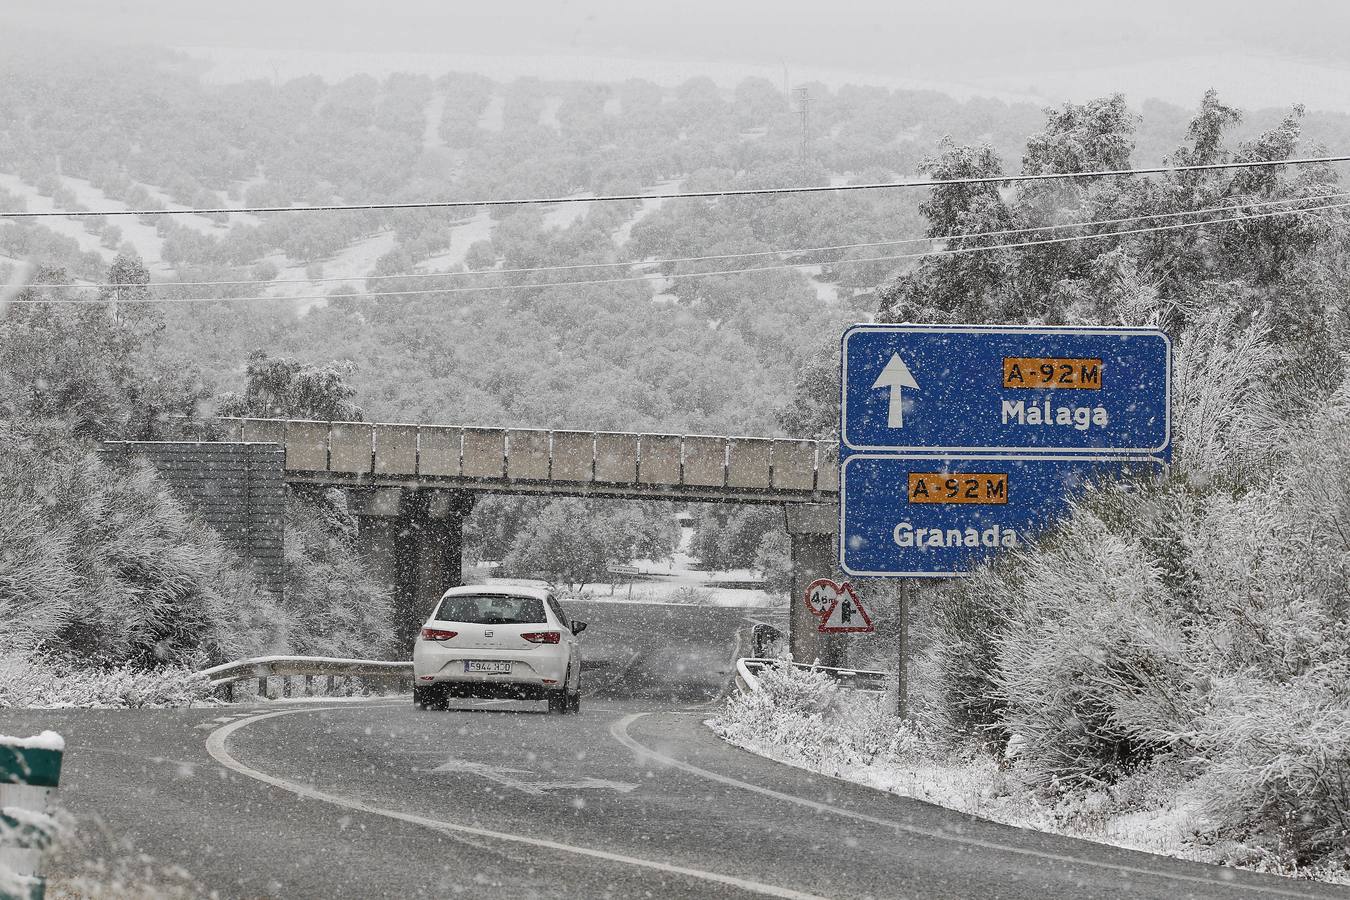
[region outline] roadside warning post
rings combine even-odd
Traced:
[[[846,329],[841,344],[839,568],[850,576],[897,578],[960,576],[994,554],[1023,547],[1065,511],[1071,499],[1092,483],[1160,474],[1170,455],[1171,347],[1166,334],[1157,329],[864,324]],[[905,710],[909,591],[900,591],[900,711]]]
[[[49,795],[59,784],[64,748],[64,740],[53,732],[48,731],[31,738],[0,737],[0,868],[6,869],[20,891],[16,894],[0,883],[0,900],[42,900],[45,893],[44,856],[57,830],[56,822],[49,813]]]

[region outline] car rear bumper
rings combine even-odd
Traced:
[[[525,653],[501,650],[453,649],[446,647],[428,646],[428,642],[418,641],[413,653],[414,683],[420,686],[443,684],[455,686],[477,686],[489,691],[495,686],[503,689],[516,688],[556,689],[565,680],[568,664],[566,652],[542,647]],[[464,663],[470,660],[497,662],[511,662],[511,673],[466,672]]]
[[[554,692],[558,690],[560,686],[552,685],[545,686],[538,684],[449,680],[418,683],[420,687],[443,693],[444,697],[467,697],[493,699],[534,700],[545,700]]]

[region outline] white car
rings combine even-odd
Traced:
[[[445,708],[450,697],[505,697],[548,701],[550,713],[579,712],[581,655],[577,637],[586,627],[586,623],[570,621],[555,597],[545,588],[508,585],[493,586],[473,585],[448,589],[420,631],[413,649],[414,703],[418,708]]]

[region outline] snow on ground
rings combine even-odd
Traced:
[[[630,600],[639,602],[731,607],[754,607],[769,608],[781,605],[781,601],[758,587],[761,577],[758,572],[746,569],[711,572],[689,567],[690,559],[681,553],[669,562],[637,561],[633,564],[639,571],[639,575],[616,577],[614,581],[588,585],[588,589],[596,599]]]
[[[418,263],[416,267],[421,270],[432,271],[446,270],[454,266],[462,265],[469,247],[474,243],[481,240],[490,240],[496,224],[487,209],[479,208],[471,219],[449,228],[450,238],[447,250]]]
[[[123,217],[109,217],[109,223],[119,228],[122,234],[121,241],[131,243],[152,274],[170,274],[173,269],[162,261],[163,240],[155,228],[140,221],[136,217]],[[124,210],[128,208],[126,203],[109,197],[100,189],[83,179],[65,176],[62,181],[76,196],[79,204],[91,210]],[[106,259],[116,252],[105,248],[100,248]],[[52,220],[44,220],[44,224],[52,227]]]
[[[586,599],[661,604],[736,607],[774,608],[781,605],[781,600],[754,586],[760,582],[760,574],[752,570],[735,570],[713,573],[685,567],[689,558],[678,558],[672,562],[637,561],[632,565],[639,570],[637,575],[610,575],[611,581],[590,582],[583,586],[582,594]],[[474,567],[471,576],[475,582],[487,584],[528,584],[542,586],[547,582],[531,579],[499,578],[492,575],[493,565]]]
[[[426,119],[422,142],[424,149],[437,149],[445,146],[440,133],[447,97],[443,91],[437,91],[428,103],[425,113]]]
[[[630,240],[633,228],[645,218],[661,208],[665,201],[659,198],[641,200],[639,207],[630,218],[620,225],[613,235],[615,246],[622,247]],[[645,193],[657,193],[661,194],[679,192],[683,183],[682,178],[668,181],[660,182],[648,189]]]
[[[195,215],[175,217],[176,223],[193,229],[201,233],[221,237],[234,225],[245,224],[257,226],[261,222],[256,216],[245,213],[230,213],[228,225],[218,224],[208,217]],[[169,194],[154,186],[141,184],[141,186],[157,201],[167,209],[184,210],[192,207],[172,199]],[[228,198],[224,195],[217,193],[216,198],[220,207],[229,206]]]
[[[49,730],[45,730],[38,735],[24,738],[0,735],[0,746],[23,749],[40,749],[58,751],[64,750],[65,744],[64,740],[60,734]]]
[[[114,216],[107,221],[121,230],[121,242],[130,242],[153,275],[167,277],[173,275],[174,269],[163,261],[163,240],[155,228],[129,216]],[[62,176],[63,185],[74,194],[79,205],[93,211],[123,211],[129,208],[125,202],[111,197],[87,180],[71,176]],[[89,232],[78,219],[68,218],[43,218],[39,223],[59,234],[72,238],[78,242],[82,251],[94,251],[110,262],[117,250],[103,246],[98,236]],[[0,174],[0,188],[23,199],[30,212],[49,212],[57,208],[52,198],[43,194],[34,186],[12,174]],[[206,216],[175,216],[176,223],[205,234],[222,236],[228,232],[230,226],[217,224]],[[174,201],[162,190],[150,185],[140,184],[149,195],[169,209],[188,209],[186,205]],[[257,217],[245,214],[230,214],[230,224],[258,224]],[[229,205],[222,196],[221,205]]]
[[[548,209],[543,216],[543,227],[560,229],[569,227],[584,218],[593,204],[589,202],[572,202],[557,204]],[[581,192],[567,196],[582,199],[591,198],[595,196],[594,192]]]
[[[325,294],[334,289],[365,290],[364,279],[373,271],[376,261],[395,247],[396,234],[392,230],[380,232],[354,243],[330,258],[320,261],[323,279],[350,279],[342,282],[325,281],[317,282],[308,280],[307,265],[292,263],[282,254],[273,254],[265,258],[278,266],[277,280],[291,283],[268,284],[264,293],[279,297],[308,297]],[[302,310],[326,304],[326,300],[306,300],[301,303]]]
[[[837,305],[839,301],[839,293],[837,284],[819,280],[824,267],[820,265],[805,265],[798,268],[800,272],[808,276],[809,280],[818,300],[825,305]]]
[[[558,111],[563,103],[563,98],[554,96],[550,96],[545,99],[543,108],[540,113],[539,122],[541,126],[549,127],[557,130],[561,130],[561,124],[557,116]]]
[[[103,246],[99,238],[88,231],[83,224],[69,217],[37,219],[41,225],[52,231],[76,241],[83,252],[94,251],[108,261],[112,261],[116,251]],[[57,209],[53,199],[42,194],[33,186],[12,174],[0,174],[0,189],[19,197],[25,202],[27,211],[34,212],[51,212]],[[138,246],[138,251],[151,267],[151,258],[162,269],[157,246],[153,257],[149,256]]]
[[[781,600],[771,597],[761,589],[748,586],[759,582],[759,574],[751,570],[734,570],[716,573],[681,569],[678,562],[673,565],[662,562],[639,561],[635,564],[639,571],[638,575],[611,575],[612,581],[590,582],[583,586],[581,593],[584,599],[600,601],[609,600],[640,603],[771,609],[781,605]],[[471,573],[475,582],[486,584],[516,584],[547,585],[543,580],[500,578],[490,575],[492,568],[478,567]]]
[[[1224,863],[1233,848],[1221,842],[1210,844],[1193,839],[1209,830],[1198,799],[1188,786],[1168,783],[1144,769],[1131,780],[1052,805],[1042,801],[987,754],[965,759],[936,749],[937,740],[919,723],[901,723],[885,712],[895,699],[845,693],[815,706],[828,711],[804,713],[773,706],[770,693],[734,696],[706,726],[729,743],[769,759],[834,778],[909,797],[1012,826],[1048,832],[1129,849],[1208,863]],[[1301,874],[1320,880],[1350,884],[1350,876],[1319,869]],[[791,692],[798,695],[817,688],[796,683]],[[795,671],[783,676],[765,675],[800,680],[806,677]]]
[[[480,115],[477,124],[478,128],[488,131],[500,133],[503,129],[504,97],[500,94],[494,93]]]
[[[10,657],[0,659],[0,708],[138,708],[187,706],[196,703],[210,703],[208,686],[187,668],[171,667],[150,670],[124,666],[102,669],[70,668],[48,662],[37,657]]]
[[[666,561],[635,560],[630,564],[638,570],[639,575],[618,577],[614,583],[597,585],[596,596],[605,596],[604,591],[618,599],[628,599],[630,591],[634,601],[649,602],[670,602],[709,606],[766,607],[778,606],[782,602],[761,588],[762,574],[749,569],[738,569],[715,572],[704,570],[689,552],[694,532],[692,527],[683,526],[676,552]]]
[[[780,741],[732,739],[713,721],[709,726],[734,745],[771,759],[839,779],[920,800],[1005,824],[1086,839],[1128,849],[1207,862],[1203,854],[1185,847],[1185,837],[1196,829],[1199,815],[1194,802],[1180,797],[1167,808],[1143,810],[1098,818],[1090,807],[1073,821],[1066,821],[1063,813],[1025,796],[1006,793],[1005,778],[992,759],[972,761],[922,759],[884,760],[879,756],[874,762],[843,764],[805,757]]]
[[[584,585],[583,592],[587,599],[727,607],[747,607],[770,608],[781,606],[783,601],[759,587],[763,577],[755,570],[741,569],[712,572],[701,569],[688,551],[693,535],[693,528],[683,527],[677,550],[669,560],[633,560],[629,564],[637,574],[612,574],[610,581],[592,582]],[[533,579],[499,578],[492,575],[497,563],[487,563],[475,568],[472,574],[473,580],[480,583],[546,585],[544,581]]]

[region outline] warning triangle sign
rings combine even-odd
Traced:
[[[859,600],[850,583],[844,583],[842,591],[824,617],[818,631],[822,633],[869,633],[875,630],[871,617]]]

